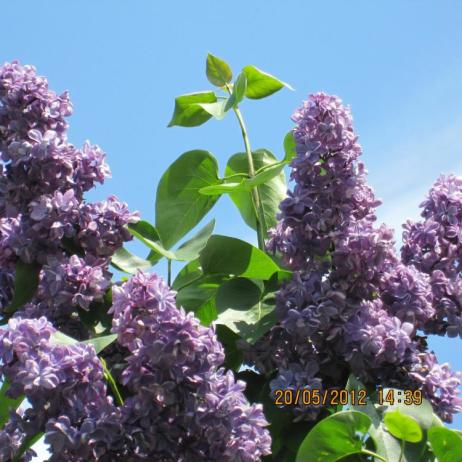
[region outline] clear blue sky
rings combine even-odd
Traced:
[[[417,216],[417,206],[434,179],[442,172],[462,173],[462,3],[458,1],[397,0],[384,2],[360,1],[314,1],[236,0],[232,2],[205,1],[95,0],[36,2],[38,1],[2,2],[0,61],[16,59],[35,65],[57,91],[69,89],[75,108],[71,121],[70,139],[76,145],[87,139],[98,144],[107,152],[114,178],[88,197],[95,199],[114,193],[141,212],[145,219],[153,220],[155,187],[165,168],[182,152],[195,148],[210,149],[224,166],[228,156],[243,149],[238,128],[232,117],[194,129],[167,128],[176,95],[209,88],[204,73],[204,58],[209,51],[228,60],[235,70],[252,63],[292,84],[296,92],[283,91],[266,100],[244,102],[242,109],[247,120],[253,147],[267,147],[280,156],[283,136],[291,126],[289,116],[309,93],[321,90],[339,95],[352,108],[372,186],[384,203],[378,217],[398,228],[405,218]],[[222,199],[213,212],[218,221],[217,230],[222,233],[254,240],[253,232],[244,226],[228,199]],[[461,340],[436,339],[430,342],[440,358],[462,371]],[[462,417],[456,423],[462,428]]]

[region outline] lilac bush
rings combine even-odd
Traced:
[[[0,462],[27,462],[35,455],[31,445],[42,435],[49,450],[48,462],[137,462],[153,460],[164,462],[298,462],[350,455],[352,446],[363,460],[393,462],[390,452],[412,461],[406,443],[418,443],[421,461],[433,461],[439,445],[431,430],[461,411],[460,374],[440,362],[427,346],[427,335],[462,336],[462,287],[461,278],[462,180],[452,175],[439,177],[422,204],[422,221],[405,223],[401,253],[397,251],[392,229],[376,222],[376,209],[380,204],[369,184],[350,110],[338,97],[320,93],[311,95],[293,115],[294,128],[285,139],[286,155],[282,161],[266,150],[252,151],[240,106],[243,99],[261,99],[289,85],[253,66],[246,66],[233,82],[232,69],[221,59],[207,55],[206,77],[219,90],[178,96],[170,126],[196,126],[234,112],[243,136],[245,152],[232,155],[220,179],[217,160],[206,150],[187,151],[164,172],[157,189],[155,224],[144,220],[113,195],[100,202],[88,202],[84,194],[111,176],[103,150],[87,141],[80,149],[67,141],[68,121],[73,109],[68,93],[55,94],[33,67],[14,62],[0,66],[0,321]],[[259,248],[235,238],[213,234],[213,221],[182,243],[178,242],[196,227],[223,194],[229,194],[246,223],[257,231]],[[426,431],[419,441],[404,440],[386,423],[397,403],[379,401],[378,389],[421,391],[425,399],[421,409],[398,407]],[[360,408],[353,403],[305,402],[276,403],[276,393],[307,391],[317,394],[346,388],[350,391],[367,390],[368,407]],[[146,259],[133,254],[123,246],[134,236],[150,249]],[[167,259],[167,280],[149,270],[163,258]],[[292,186],[287,191],[283,169],[290,162]],[[459,436],[452,432],[443,443],[457,446]],[[186,262],[173,279],[173,261]],[[339,453],[349,437],[348,452]]]

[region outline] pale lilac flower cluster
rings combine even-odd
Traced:
[[[98,301],[109,284],[108,262],[113,253],[131,238],[124,225],[138,220],[138,215],[130,213],[126,205],[112,196],[105,201],[94,203],[85,203],[83,195],[98,183],[102,183],[110,174],[103,150],[86,142],[80,150],[67,141],[67,118],[73,110],[67,92],[59,96],[50,90],[46,79],[37,75],[35,68],[12,62],[0,66],[0,155],[3,162],[0,169],[0,265],[13,269],[18,258],[27,263],[45,265],[40,275],[40,294],[32,302],[38,315],[46,315],[50,320],[79,308],[88,309],[92,301]],[[29,306],[20,315],[30,315],[35,311]],[[6,294],[10,290],[2,286],[2,292]]]
[[[435,316],[428,321],[425,326],[426,332],[454,337],[458,336],[462,338],[462,283],[461,279],[462,263],[462,179],[452,175],[442,175],[435,183],[430,190],[427,199],[421,204],[423,221],[417,222],[408,221],[404,226],[402,254],[403,261],[407,264],[415,265],[418,269],[430,277],[434,301]]]
[[[460,384],[461,373],[452,371],[448,363],[439,364],[435,355],[427,352],[419,355],[418,359],[411,369],[410,375],[414,382],[420,385],[425,395],[429,397],[432,404],[442,418],[447,421],[452,421],[452,415],[455,410],[462,411],[462,401],[458,396],[458,391]]]
[[[343,386],[350,371],[369,385],[412,386],[421,388],[444,419],[451,420],[452,414],[462,409],[457,387],[448,387],[442,374],[421,368],[419,377],[414,373],[420,354],[424,354],[426,346],[417,332],[434,322],[438,309],[435,305],[434,275],[424,274],[419,259],[404,258],[404,265],[394,250],[393,232],[384,225],[374,227],[375,209],[379,202],[366,182],[366,170],[358,160],[361,150],[354,132],[350,113],[337,97],[321,93],[311,96],[294,115],[297,156],[293,160],[291,177],[295,185],[288,198],[281,203],[280,223],[270,234],[269,248],[280,253],[294,273],[292,280],[284,285],[278,294],[276,314],[281,322],[249,351],[249,359],[261,371],[268,374],[278,371],[271,383],[273,391],[283,384],[287,387],[327,388]],[[424,205],[424,215],[434,215],[452,225],[451,236],[455,236],[460,211],[454,208],[460,185],[451,179],[451,185],[438,194],[432,193]],[[303,406],[295,409],[297,418],[313,419],[320,409]],[[440,410],[436,405],[441,395],[445,396],[445,408]],[[433,224],[429,227],[434,243],[437,233]],[[433,388],[424,385],[427,378],[435,384]],[[453,269],[456,265],[453,261],[445,264]],[[416,252],[413,247],[407,254],[411,256]],[[460,250],[454,246],[451,255]],[[452,202],[444,199],[451,194]],[[408,241],[415,244],[415,237]]]
[[[64,345],[56,344],[52,337],[56,331],[45,317],[34,320],[16,318],[10,320],[6,329],[0,330],[0,378],[11,383],[7,394],[13,399],[24,395],[30,406],[21,413],[12,410],[11,417],[4,430],[0,432],[0,441],[5,443],[0,453],[0,462],[11,461],[11,456],[18,448],[18,443],[43,431],[48,439],[47,425],[57,419],[65,418],[74,425],[79,425],[88,418],[94,418],[106,407],[112,407],[112,400],[106,396],[106,386],[103,380],[102,366],[93,346],[84,344]]]
[[[270,452],[270,439],[261,405],[249,405],[243,393],[244,383],[234,379],[232,372],[225,372],[220,366],[224,359],[223,349],[217,340],[213,329],[202,327],[196,318],[175,307],[175,295],[158,275],[140,273],[122,286],[113,288],[113,331],[118,334],[119,342],[132,352],[122,380],[135,394],[127,404],[126,414],[127,424],[141,436],[136,442],[137,452],[150,459],[186,461],[198,460],[209,461],[236,461],[246,462],[257,461]]]

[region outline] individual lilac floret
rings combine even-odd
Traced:
[[[117,333],[119,342],[131,351],[132,355],[128,359],[128,366],[123,375],[123,381],[136,395],[127,402],[125,409],[125,419],[128,434],[140,434],[131,450],[145,457],[166,460],[240,461],[245,462],[260,461],[263,455],[269,454],[271,443],[261,405],[249,405],[243,393],[245,384],[236,381],[231,373],[218,368],[224,361],[223,348],[217,340],[213,329],[201,326],[197,319],[175,306],[175,293],[171,291],[163,280],[156,275],[140,272],[122,286],[113,288],[113,332]]]
[[[85,204],[80,208],[79,225],[80,231],[77,236],[77,243],[87,252],[98,257],[105,257],[110,256],[126,242],[133,237],[125,227],[128,224],[137,222],[139,219],[139,214],[130,212],[126,204],[121,202],[114,196],[111,196],[105,201],[89,204]]]
[[[441,418],[447,422],[452,422],[454,414],[462,411],[462,399],[459,395],[459,391],[461,373],[457,372],[453,372],[448,363],[438,364],[436,357],[433,353],[424,353],[419,356],[419,361],[413,368],[410,374],[416,385],[423,390],[426,397],[432,404],[435,411]]]

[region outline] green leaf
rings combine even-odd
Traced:
[[[117,339],[117,334],[109,334],[109,335],[98,337],[83,341],[80,343],[93,345],[97,354],[98,354],[111,344]]]
[[[250,191],[254,187],[267,183],[279,175],[284,168],[287,162],[283,161],[279,161],[267,166],[262,167],[258,172],[257,170],[255,177],[244,180],[243,185],[246,189]]]
[[[51,343],[57,345],[74,345],[80,342],[77,340],[59,331],[57,331],[51,335]]]
[[[239,348],[238,348],[236,343],[241,337],[227,327],[223,325],[216,325],[216,333],[218,338],[220,342],[223,346],[225,350],[225,361],[223,365],[226,369],[231,369],[237,372],[240,368],[242,364],[244,358],[243,351]]]
[[[119,248],[114,254],[111,259],[111,263],[114,267],[120,271],[130,274],[135,274],[139,270],[146,270],[150,269],[154,265],[148,260],[146,260],[134,255],[124,248]]]
[[[19,462],[26,451],[30,448],[42,438],[44,434],[43,432],[40,432],[36,434],[31,436],[27,436],[21,445],[13,459],[13,462]]]
[[[10,386],[10,382],[5,378],[0,388],[0,430],[9,419],[10,411],[17,409],[24,400],[24,395],[17,398],[11,398],[6,394]]]
[[[296,151],[296,144],[293,129],[286,134],[283,144],[285,153],[284,161],[290,162],[297,154]]]
[[[200,194],[213,196],[231,192],[239,189],[243,182],[236,183],[238,182],[231,182],[229,183],[225,183],[209,186],[204,187],[199,190]]]
[[[217,102],[211,103],[199,103],[198,105],[208,113],[216,119],[219,120],[223,119],[225,117],[227,109],[226,108],[227,103],[228,99],[223,99],[225,100],[218,100]]]
[[[432,449],[438,460],[438,462],[460,462],[462,457],[462,439],[456,432],[444,427],[435,427],[428,430],[428,439]]]
[[[100,360],[102,364],[103,368],[103,374],[106,381],[108,383],[119,406],[123,406],[124,402],[124,400],[114,377],[107,366],[107,364],[105,360],[101,356]]]
[[[287,191],[284,172],[282,171],[270,180],[258,186],[266,223],[268,229],[276,225],[277,221],[276,216],[279,211],[279,203],[286,197]],[[230,197],[238,208],[245,222],[254,229],[256,229],[256,215],[250,191],[238,191],[230,193]],[[229,160],[225,172],[226,177],[235,174],[239,174],[248,173],[247,155],[243,153],[234,154]],[[279,162],[275,156],[267,150],[261,149],[253,152],[253,156],[255,168],[258,171],[264,167],[270,167]]]
[[[214,219],[203,228],[194,236],[190,239],[184,243],[174,252],[175,260],[184,261],[189,261],[194,260],[199,257],[200,252],[204,249],[214,229],[215,223]]]
[[[401,453],[401,446],[400,441],[393,437],[386,429],[382,421],[382,414],[385,412],[398,410],[402,413],[416,420],[422,429],[430,428],[433,424],[433,411],[431,405],[424,399],[421,405],[406,405],[397,403],[392,406],[387,404],[380,406],[374,406],[370,403],[365,406],[354,406],[355,409],[365,412],[371,417],[373,424],[369,430],[372,439],[376,447],[376,452],[390,461],[398,460]],[[401,462],[413,462],[426,452],[426,444],[424,440],[420,443],[406,444],[403,456]],[[384,396],[391,389],[385,388],[383,390]],[[401,390],[394,389],[395,396],[399,396],[397,393]]]
[[[397,411],[389,411],[385,413],[384,419],[384,423],[388,431],[397,438],[412,443],[416,443],[422,440],[423,435],[422,430],[416,420],[413,418],[401,413],[398,409]]]
[[[74,345],[80,343],[93,345],[97,355],[102,351],[108,346],[116,340],[118,334],[112,334],[104,336],[94,338],[80,342],[77,340],[59,331],[53,333],[51,338],[53,343],[56,345]]]
[[[149,258],[154,260],[156,258],[155,254],[157,254],[157,259],[159,259],[163,256],[170,259],[174,259],[174,253],[164,248],[161,242],[159,234],[155,227],[148,222],[141,219],[139,222],[127,225],[127,228],[131,234],[142,242],[154,252],[150,254]]]
[[[19,260],[16,264],[15,271],[14,294],[13,298],[9,306],[4,309],[4,313],[14,313],[19,308],[28,302],[34,295],[37,289],[39,282],[39,274],[42,267],[36,264],[28,264]]]
[[[232,108],[237,107],[239,103],[243,100],[246,92],[247,83],[247,79],[245,73],[241,72],[238,76],[234,84],[232,92],[225,106],[225,112]]]
[[[202,107],[203,104],[217,103],[217,98],[214,92],[210,91],[205,92],[201,92],[182,95],[175,98],[175,102],[174,113],[168,127],[176,126],[191,127],[202,125],[212,117],[212,114]]]
[[[219,184],[218,173],[218,162],[211,153],[201,150],[193,150],[185,153],[176,160],[167,170],[162,177],[157,189],[156,204],[156,227],[160,235],[164,248],[170,248],[199,223],[218,200],[218,196],[203,196],[199,191],[202,187]]]
[[[217,185],[208,186],[200,189],[199,192],[206,195],[219,195],[224,193],[239,192],[249,192],[254,188],[260,185],[268,183],[271,180],[279,175],[287,163],[286,161],[280,161],[265,166],[258,170],[253,178],[244,179],[240,182],[236,182],[224,183]]]
[[[190,262],[182,268],[176,277],[171,287],[176,291],[177,291],[189,285],[203,277],[203,273],[201,269],[199,259]]]
[[[136,237],[150,248],[152,251],[148,258],[151,260],[148,263],[152,266],[151,261],[158,258],[160,256],[164,256],[170,260],[185,261],[190,261],[198,258],[200,251],[204,248],[214,229],[215,220],[214,219],[189,240],[185,242],[175,251],[168,250],[163,247],[160,241],[160,237],[155,228],[149,223],[145,221],[139,221],[139,222],[128,226],[128,230]]]
[[[247,78],[246,97],[253,99],[258,99],[266,97],[278,91],[285,86],[289,89],[293,90],[290,85],[267,73],[262,71],[254,66],[249,65],[244,67],[243,71]]]
[[[206,74],[209,81],[214,85],[218,87],[222,87],[231,81],[232,77],[232,71],[229,65],[223,60],[209,53],[206,60]]]
[[[204,276],[190,284],[179,290],[176,297],[177,305],[183,307],[187,311],[192,311],[197,314],[203,306],[207,305],[209,301],[214,298],[219,287],[224,280],[222,276],[213,275],[211,276]],[[208,321],[212,322],[217,317],[215,304],[207,306],[207,312],[203,311],[200,312],[199,318],[204,324]]]
[[[250,343],[254,343],[273,327],[277,320],[274,312],[275,304],[274,294],[269,294],[259,301],[260,292],[257,286],[251,287],[252,282],[247,279],[237,278],[224,283],[218,290],[216,297],[217,304],[217,308],[219,312],[216,323],[221,324],[226,326],[245,340]]]
[[[218,235],[213,235],[209,240],[200,257],[200,262],[204,274],[219,274],[239,276],[264,280],[269,279],[279,268],[269,256],[259,249],[244,241],[230,237]]]
[[[249,279],[245,278],[235,278],[226,282],[219,287],[216,297],[216,305],[220,314],[229,309],[241,311],[245,311],[256,305],[260,301],[261,293],[261,289],[253,282]]]
[[[296,462],[335,462],[349,455],[363,452],[363,445],[357,433],[366,433],[371,425],[371,420],[366,414],[356,411],[344,411],[332,415],[322,420],[308,433],[300,447],[296,458]]]

